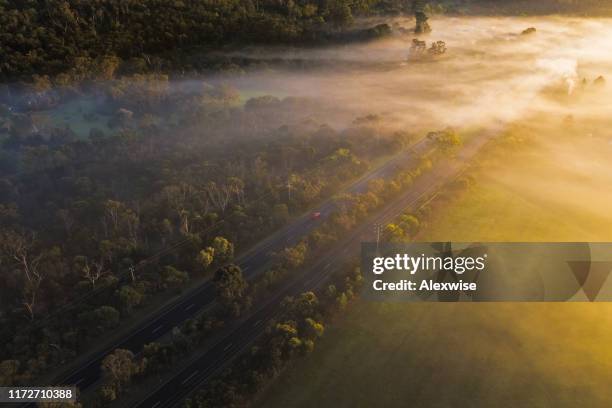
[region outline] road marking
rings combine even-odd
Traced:
[[[77,385],[85,380],[83,379],[85,378],[80,378],[79,380],[75,382],[75,385]]]
[[[331,263],[327,263],[324,267],[324,270],[327,270],[331,265]]]
[[[152,331],[152,333],[154,333],[161,329],[163,326],[164,325],[161,325],[159,326]]]
[[[186,311],[190,309],[196,305],[192,303],[193,304],[191,304],[184,309]]]
[[[183,380],[181,384],[184,385],[186,383],[195,376],[198,372],[198,370],[195,371],[184,380]]]
[[[327,277],[326,276],[322,276],[318,279],[317,280],[315,284],[315,287],[317,287],[321,284],[326,281]]]
[[[161,401],[158,401],[151,407],[154,408],[161,404]]]
[[[226,351],[234,344],[232,343],[228,344],[223,350],[224,351]]]
[[[261,319],[257,321],[253,324],[253,327],[258,326],[262,321]]]
[[[428,191],[424,191],[418,198],[414,199],[404,206],[407,207],[413,204],[418,201],[421,197],[428,193]],[[167,314],[171,311],[176,309],[178,305],[172,306],[163,311],[163,314],[160,316],[163,316]],[[269,247],[273,247],[274,241],[271,241],[261,247],[262,250]],[[249,255],[246,259],[258,255],[257,251]],[[157,407],[161,402],[159,401],[152,407]],[[313,279],[318,281],[323,282],[323,279]],[[296,225],[294,229],[298,228],[300,225]],[[161,326],[154,330],[156,331],[163,326]],[[139,330],[139,331],[144,330],[145,326]],[[255,325],[259,325],[259,322],[256,322]],[[83,379],[79,380],[80,383]],[[203,289],[206,286],[202,286]],[[326,268],[330,265],[328,264]],[[232,346],[230,344],[228,347]],[[399,156],[397,159],[399,160]]]

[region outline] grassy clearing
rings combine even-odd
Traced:
[[[41,125],[62,128],[70,128],[79,138],[84,139],[89,138],[92,127],[102,131],[107,135],[111,134],[113,130],[108,127],[109,116],[98,112],[99,108],[93,99],[85,97],[79,97],[79,98],[63,103],[52,109],[45,111],[37,112],[32,115],[36,123]]]
[[[259,407],[540,407],[610,406],[612,391],[609,386],[612,376],[612,353],[607,346],[612,338],[611,307],[607,305],[573,304],[379,304],[360,302],[354,306],[346,318],[332,327],[312,355],[299,361],[278,380],[258,402]]]
[[[509,187],[501,184],[486,175],[481,181],[449,208],[433,218],[419,235],[418,240],[425,241],[441,241],[448,240],[462,242],[485,241],[549,241],[553,242],[576,241],[599,241],[611,236],[607,231],[594,231],[584,227],[576,216],[562,206],[548,207],[524,195],[518,194]]]
[[[476,181],[472,187],[459,196],[435,205],[430,218],[416,240],[423,241],[526,241],[549,242],[580,241],[612,241],[612,214],[609,210],[612,205],[612,164],[609,159],[612,149],[612,145],[607,139],[575,135],[571,138],[537,139],[535,133],[537,129],[524,129],[520,132],[533,137],[528,144],[497,147],[481,158],[478,169],[471,173]]]
[[[342,320],[331,326],[313,354],[295,363],[256,403],[261,407],[539,407],[607,407],[612,405],[612,348],[612,304],[378,304],[359,301]],[[606,140],[538,144],[511,152],[505,151],[494,153],[483,161],[474,186],[459,197],[434,207],[433,216],[426,224],[418,240],[495,241],[541,241],[612,240],[612,221],[607,211],[612,200],[607,191],[612,173],[605,164],[610,149]]]

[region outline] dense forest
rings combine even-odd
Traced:
[[[326,0],[315,2],[229,1],[0,1],[0,76],[12,85],[0,89],[0,341],[4,346],[0,355],[0,384],[25,384],[88,349],[97,336],[110,331],[158,295],[184,287],[193,279],[206,279],[238,253],[322,199],[330,196],[344,183],[367,170],[371,162],[406,145],[411,136],[404,132],[381,132],[375,115],[354,120],[354,126],[339,132],[318,119],[323,108],[312,100],[269,96],[246,97],[221,81],[174,81],[160,72],[201,68],[192,62],[206,57],[206,50],[232,43],[307,41],[346,29],[357,15],[401,7],[401,2]],[[64,129],[47,121],[59,113],[50,110],[70,104],[78,104],[78,113]],[[85,134],[72,131],[81,122],[89,129]]]
[[[247,247],[321,199],[332,195],[340,185],[366,170],[372,160],[394,152],[410,140],[410,135],[401,132],[381,133],[375,127],[376,117],[360,118],[353,127],[340,132],[316,120],[317,104],[297,98],[255,97],[242,102],[238,92],[227,86],[202,83],[179,90],[164,77],[151,75],[97,84],[97,93],[109,115],[110,132],[93,128],[88,137],[77,137],[69,128],[37,127],[31,116],[5,112],[6,133],[2,138],[3,171],[0,180],[0,314],[2,351],[0,367],[0,382],[23,383],[82,351],[92,338],[113,328],[155,294],[185,285],[189,280],[208,276]]]
[[[412,0],[172,0],[0,0],[0,81],[28,79],[33,75],[55,75],[69,73],[78,80],[84,73],[96,73],[103,76],[111,70],[123,73],[140,73],[162,69],[166,72],[188,72],[211,66],[210,51],[233,45],[260,44],[318,44],[332,40],[350,27],[356,18],[378,14],[394,15],[416,11]],[[610,7],[601,1],[549,0],[535,2],[525,0],[509,2],[497,0],[443,0],[439,1],[418,1],[416,9],[425,8],[427,12],[447,12],[459,14],[575,13],[610,14]],[[355,35],[347,36],[352,39],[374,38],[388,32],[365,27]],[[59,82],[68,80],[71,76],[63,76]]]
[[[323,38],[330,31],[346,28],[356,16],[377,12],[396,12],[408,7],[407,1],[393,0],[212,0],[205,1],[191,0],[163,1],[159,0],[0,0],[0,80],[4,80],[44,74],[55,75],[70,70],[74,73],[85,71],[105,70],[110,61],[116,58],[123,72],[141,72],[162,66],[177,67],[184,70],[198,64],[198,58],[206,54],[205,50],[234,43],[288,43],[305,42]]]

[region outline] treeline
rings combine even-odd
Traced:
[[[137,81],[112,81],[99,91],[108,97],[108,112],[120,112],[113,135],[95,132],[87,139],[77,138],[69,129],[33,128],[31,124],[12,126],[0,149],[15,161],[0,177],[0,339],[4,346],[0,353],[0,383],[23,384],[83,351],[101,333],[107,333],[159,293],[180,288],[190,280],[210,276],[218,268],[232,259],[234,253],[287,222],[293,216],[336,191],[342,183],[366,171],[370,160],[395,151],[408,143],[410,136],[402,132],[372,136],[380,131],[360,125],[342,132],[312,121],[289,126],[281,124],[298,112],[309,114],[309,103],[290,98],[259,97],[237,105],[238,94],[225,86],[207,86],[178,93],[160,78]],[[10,122],[27,121],[9,112]]]
[[[268,270],[251,281],[247,281],[240,267],[231,263],[217,269],[213,277],[217,303],[215,308],[186,321],[179,327],[174,327],[170,341],[146,344],[138,357],[128,350],[116,350],[103,361],[103,381],[98,388],[92,404],[103,406],[121,397],[134,381],[142,381],[168,369],[191,353],[228,324],[245,315],[252,307],[266,301],[292,279],[309,267],[332,246],[387,201],[392,199],[404,189],[409,188],[413,181],[431,168],[431,159],[423,159],[416,164],[407,164],[398,168],[396,174],[389,180],[377,179],[370,182],[366,193],[344,194],[336,198],[336,208],[328,219],[298,243],[275,254]],[[356,294],[362,280],[358,273],[345,278],[344,282],[332,282],[325,291],[326,312],[344,309]],[[292,340],[298,354],[313,350],[315,337],[307,336]],[[322,334],[323,326],[318,315],[312,315],[305,320],[307,328],[302,329],[310,333],[315,329]],[[299,324],[293,323],[293,329],[297,331]],[[125,374],[121,375],[111,370],[119,370]],[[121,364],[113,363],[118,359],[122,360]]]
[[[600,0],[519,0],[512,1],[500,0],[443,0],[433,1],[427,1],[425,9],[428,14],[437,14],[437,13],[458,15],[487,16],[503,15],[510,16],[567,14],[587,17],[608,16],[612,15],[612,7],[608,2]]]
[[[355,16],[381,11],[397,11],[403,8],[405,2],[397,0],[219,0],[212,1],[182,0],[0,0],[0,82],[35,75],[57,75],[72,68],[96,70],[102,58],[115,57],[121,61],[121,71],[132,73],[145,72],[165,66],[188,70],[197,59],[190,58],[196,49],[200,56],[208,49],[231,43],[291,43],[317,40],[331,29],[339,29],[351,24]]]
[[[315,293],[306,292],[295,298],[289,297],[281,305],[280,312],[274,320],[269,322],[265,333],[250,350],[240,357],[231,367],[185,402],[184,408],[197,408],[223,406],[248,406],[256,395],[260,392],[294,359],[312,352],[317,339],[323,335],[327,321],[335,314],[343,310],[358,294],[363,282],[361,271],[353,266],[354,262],[348,262],[334,274],[323,288]],[[415,166],[400,168],[390,180],[373,180],[365,193],[339,197],[340,202],[344,201],[345,205],[340,205],[328,221],[295,246],[287,249],[281,254],[278,261],[257,283],[266,288],[273,287],[290,271],[315,258],[321,250],[339,239],[382,204],[393,198],[404,189],[409,188],[416,179],[432,168],[432,160],[436,160],[453,151],[461,145],[460,137],[451,128],[438,132],[432,132],[427,136],[439,148]],[[395,226],[395,233],[401,231],[401,241],[409,240],[417,234],[420,224],[416,215],[404,214],[399,219],[399,227]],[[424,205],[416,213],[426,219],[430,210],[430,206]],[[398,236],[391,238],[387,227],[383,239],[399,242]],[[463,178],[454,182],[450,187],[463,186]]]
[[[305,292],[295,297],[287,297],[281,302],[277,316],[268,323],[264,336],[227,371],[185,404],[189,407],[232,406],[244,404],[282,370],[291,359],[313,352],[317,340],[325,332],[325,323],[336,313],[344,310],[360,290],[363,279],[359,269],[347,265],[330,278],[327,285],[318,293]],[[128,350],[118,349],[106,357],[102,363],[103,381],[93,399],[89,402],[92,406],[103,407],[116,400],[129,389],[133,382],[163,373],[196,348],[213,333],[224,325],[224,321],[210,316],[202,316],[197,319],[189,320],[179,328],[174,329],[171,340],[165,343],[152,343],[145,345],[143,352],[138,356]]]
[[[336,313],[343,310],[359,291],[363,280],[360,270],[347,265],[344,269],[335,275],[324,289],[317,293],[305,292],[296,297],[288,297],[282,302],[279,314],[273,321],[269,322],[265,333],[249,351],[242,356],[226,371],[202,390],[198,392],[184,404],[185,408],[247,406],[250,400],[284,369],[290,361],[313,351],[317,340],[323,335],[326,322]]]

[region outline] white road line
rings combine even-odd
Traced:
[[[154,408],[161,404],[161,401],[158,401],[151,407]]]
[[[161,325],[157,327],[153,330],[152,329],[152,333],[154,333],[161,329],[163,326],[164,325]]]
[[[253,327],[255,327],[259,325],[262,321],[261,319],[257,321],[253,324]]]
[[[190,309],[195,306],[195,304],[191,304],[184,309],[186,311]]]
[[[310,285],[315,281],[317,280],[317,276],[316,275],[314,276],[307,281],[304,286],[306,287]]]
[[[198,372],[198,370],[195,371],[184,380],[183,380],[181,384],[184,385],[186,383],[195,376]]]
[[[80,378],[79,380],[75,382],[75,385],[77,385],[85,380],[83,379],[85,378]]]
[[[231,343],[226,346],[225,347],[223,350],[223,351],[227,351],[233,344],[234,343]]]

